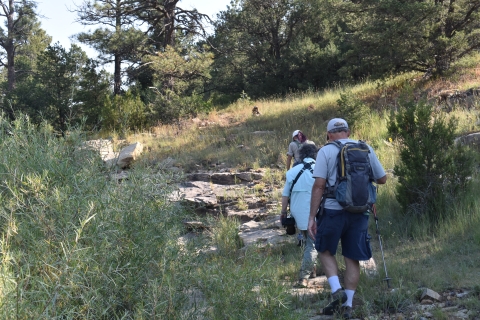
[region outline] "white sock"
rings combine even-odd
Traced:
[[[347,296],[347,298],[346,302],[341,305],[343,306],[347,306],[352,307],[353,303],[353,297],[355,293],[355,290],[345,289],[345,292]]]
[[[332,293],[334,293],[339,289],[341,289],[341,287],[338,276],[333,276],[328,278],[328,281],[332,291]]]

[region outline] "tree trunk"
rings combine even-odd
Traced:
[[[121,55],[119,52],[115,52],[114,55],[114,95],[120,95],[121,91],[121,59]],[[118,34],[122,32],[121,27],[121,19],[122,15],[121,6],[121,0],[117,0],[116,3],[116,15],[115,19],[116,33]]]
[[[173,47],[175,47],[175,32],[174,34],[175,26],[175,11],[176,5],[178,2],[178,0],[165,0],[164,5],[165,12],[164,21],[165,34],[164,39],[163,47],[166,48],[168,44],[169,45]]]
[[[179,0],[165,0],[164,5],[165,12],[164,21],[164,29],[165,33],[163,46],[165,50],[168,46],[175,47],[175,11],[176,5]],[[168,90],[174,90],[175,80],[173,76],[169,75],[164,79],[163,84],[164,88]]]
[[[120,54],[116,53],[114,56],[114,95],[120,95],[121,93],[121,83],[122,85],[121,76],[121,59]]]
[[[5,47],[6,52],[7,56],[7,74],[8,92],[11,92],[16,87],[15,66],[15,60],[14,31],[14,20],[15,8],[13,0],[9,0],[9,9],[7,17],[7,39]]]

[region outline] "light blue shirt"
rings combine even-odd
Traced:
[[[328,176],[327,186],[334,186],[337,178],[337,156],[340,150],[336,145],[331,144],[327,144],[319,150],[317,154],[316,165],[312,176],[317,179],[317,177],[327,179]],[[368,145],[370,150],[369,157],[374,179],[376,180],[385,176],[385,172],[373,149]],[[341,210],[343,209],[338,202],[334,199],[327,198],[325,204],[326,209]],[[359,142],[351,139],[339,139],[337,140],[344,144],[347,142]]]
[[[296,222],[297,228],[301,230],[307,230],[310,209],[311,193],[314,181],[314,179],[310,170],[306,169],[302,174],[294,185],[290,199],[290,211]],[[286,176],[286,180],[282,195],[283,196],[289,197],[291,185],[298,174],[304,167],[302,163],[301,163],[287,171]],[[312,163],[311,168],[315,169],[314,159],[305,157],[304,162],[308,163]]]

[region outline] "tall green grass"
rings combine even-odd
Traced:
[[[0,172],[2,176],[0,188],[1,265],[0,280],[0,319],[89,319],[178,318],[186,299],[182,289],[188,271],[190,256],[181,254],[177,240],[182,231],[180,220],[185,216],[180,209],[166,200],[171,188],[165,182],[169,178],[160,172],[149,172],[139,168],[131,172],[128,179],[118,183],[103,166],[99,155],[82,147],[83,137],[76,132],[66,138],[59,138],[30,124],[27,120],[17,120],[11,128],[6,119],[1,119],[2,130],[0,136]],[[12,135],[4,134],[8,130]]]

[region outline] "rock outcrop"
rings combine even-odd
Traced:
[[[480,151],[480,132],[474,132],[476,133],[472,133],[459,137],[455,139],[455,143],[463,143],[461,144],[467,145],[479,151]]]
[[[142,154],[143,150],[143,146],[140,142],[136,142],[125,147],[119,152],[114,152],[113,148],[113,144],[111,140],[101,139],[91,140],[85,142],[83,148],[98,151],[101,158],[104,162],[107,167],[112,169],[115,168],[122,170],[129,168],[138,157]]]

